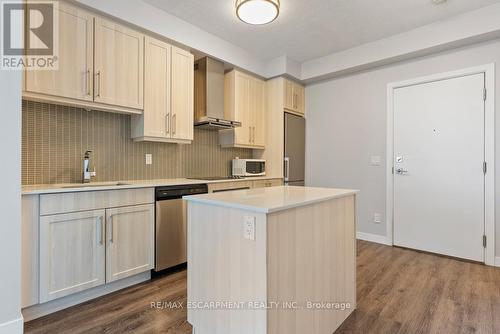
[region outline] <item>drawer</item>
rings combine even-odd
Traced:
[[[234,182],[228,182],[216,183],[208,184],[208,191],[211,192],[216,192],[233,190],[246,189],[250,189],[254,186],[253,185],[252,181],[240,181]]]
[[[258,180],[253,182],[253,187],[256,188],[272,187],[277,186],[281,186],[282,184],[282,180],[280,179],[269,179],[267,180]]]
[[[142,188],[138,189],[127,189],[99,191],[93,191],[66,193],[50,194],[40,195],[40,215],[49,215],[82,211],[95,210],[101,209],[154,203],[154,188]]]

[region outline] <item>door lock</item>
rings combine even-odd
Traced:
[[[396,174],[403,175],[408,173],[408,170],[402,168],[398,168],[395,170]]]

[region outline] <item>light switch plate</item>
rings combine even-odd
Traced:
[[[374,213],[374,223],[379,224],[382,222],[382,217],[380,213]]]
[[[376,156],[371,156],[370,163],[371,166],[380,166],[381,164],[381,156],[380,156],[374,155]]]
[[[145,161],[146,165],[151,165],[152,163],[152,154],[146,154],[145,157]]]
[[[244,239],[251,240],[255,240],[255,223],[256,217],[254,216],[244,216],[244,228],[243,235]]]

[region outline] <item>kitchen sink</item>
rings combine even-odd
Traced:
[[[97,187],[101,187],[120,186],[126,186],[131,184],[120,182],[106,182],[104,183],[95,183],[75,184],[65,185],[61,185],[60,188],[78,188]]]

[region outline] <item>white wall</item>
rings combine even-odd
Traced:
[[[23,322],[20,310],[20,289],[21,275],[20,270],[21,248],[21,204],[21,187],[21,102],[21,71],[14,71],[0,70],[0,95],[2,119],[0,123],[0,132],[3,138],[0,142],[1,161],[0,166],[1,184],[0,201],[0,211],[2,215],[0,223],[0,334],[11,334],[22,333],[23,327]]]
[[[369,71],[311,85],[306,88],[307,106],[306,159],[306,184],[312,186],[327,186],[361,189],[358,208],[358,232],[370,233],[385,236],[386,230],[385,218],[386,176],[386,106],[387,84],[423,76],[491,63],[497,63],[496,72],[496,102],[500,101],[500,39],[383,67]],[[496,176],[500,173],[500,111],[496,107],[496,128],[499,132],[496,137]],[[369,165],[371,155],[381,155],[383,164],[377,168]],[[497,240],[496,255],[500,256],[500,220],[497,214],[496,227]],[[373,224],[373,215],[376,211],[383,214],[383,224]],[[500,177],[496,178],[496,192],[500,187]],[[500,197],[496,196],[496,207],[500,208]]]

